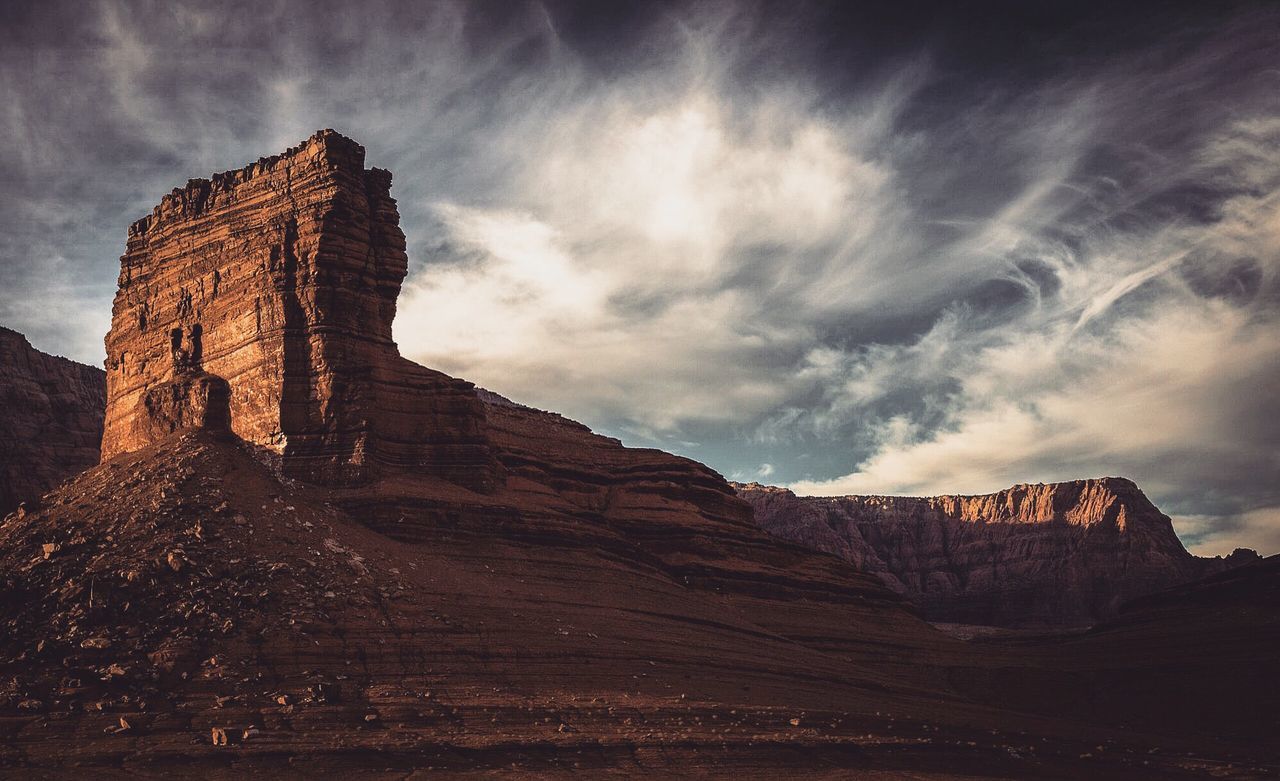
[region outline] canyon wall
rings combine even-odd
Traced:
[[[0,326],[0,517],[14,509],[19,503],[36,499],[69,477],[98,462],[105,400],[105,382],[102,370],[43,353],[33,348],[22,334]]]
[[[158,425],[147,410],[147,393],[157,385],[190,386],[184,375],[207,374],[227,382],[230,428],[241,438],[279,454],[286,475],[335,484],[361,483],[387,468],[435,474],[479,490],[490,490],[499,478],[486,438],[483,408],[471,385],[401,359],[391,336],[391,321],[408,262],[388,171],[364,168],[364,148],[333,131],[322,131],[287,152],[205,180],[197,179],[165,196],[154,212],[131,225],[107,338],[107,405],[102,457],[106,459],[144,447],[177,427]]]
[[[877,575],[892,589],[914,601],[931,621],[1007,626],[1056,626],[1087,625],[1114,614],[1125,601],[1257,558],[1253,551],[1241,551],[1226,559],[1200,559],[1187,552],[1175,534],[1169,517],[1160,512],[1130,480],[1112,477],[1052,484],[1019,485],[993,494],[968,496],[904,497],[877,496],[797,497],[789,490],[755,484],[734,486],[753,507],[757,524],[775,536],[844,558],[861,571]]]

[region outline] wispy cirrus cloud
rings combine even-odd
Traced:
[[[871,454],[843,477],[797,481],[794,487],[804,492],[986,492],[1016,482],[1121,473],[1138,479],[1173,515],[1185,538],[1199,549],[1218,552],[1252,535],[1265,547],[1276,540],[1268,525],[1280,504],[1274,388],[1280,379],[1280,291],[1277,287],[1280,253],[1280,179],[1272,163],[1280,147],[1280,136],[1252,117],[1217,129],[1181,158],[1183,180],[1171,180],[1169,188],[1217,180],[1230,185],[1230,193],[1215,200],[1211,218],[1149,219],[1115,227],[1128,213],[1106,214],[1064,262],[1050,263],[1053,295],[1037,297],[1013,317],[994,323],[970,305],[956,305],[918,340],[899,346],[863,348],[834,360],[824,355],[826,402],[816,417],[849,415],[909,386],[932,403],[928,411],[891,411],[872,426]]]

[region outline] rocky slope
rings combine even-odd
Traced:
[[[791,777],[1048,778],[1196,778],[1261,776],[1277,747],[1255,731],[1275,702],[1241,686],[1245,677],[1274,675],[1275,604],[1263,609],[1272,628],[1254,635],[1218,632],[1227,642],[1177,656],[1184,667],[1215,666],[1217,659],[1252,658],[1252,668],[1219,668],[1216,684],[1237,687],[1227,719],[1182,693],[1172,673],[1156,680],[1178,707],[1156,714],[1141,686],[1110,693],[1107,710],[1095,711],[1091,676],[1144,664],[1170,621],[1130,634],[1121,658],[1114,643],[1077,641],[1068,666],[1058,639],[1013,647],[968,645],[938,633],[910,614],[886,589],[829,557],[786,546],[651,493],[648,507],[612,516],[519,502],[505,522],[480,527],[401,504],[403,531],[391,536],[361,510],[344,509],[351,489],[306,485],[278,475],[275,459],[233,437],[188,430],[92,469],[51,493],[40,507],[0,523],[0,777],[199,777],[375,778],[506,773],[544,777],[598,775]]]
[[[756,484],[734,484],[738,494],[752,505],[756,522],[772,535],[842,557],[916,603],[931,621],[1002,626],[1084,626],[1110,616],[1127,600],[1259,558],[1253,551],[1239,551],[1226,559],[1201,559],[1186,552],[1169,521],[1132,482],[1118,477],[1053,484],[1021,485],[990,495],[913,498],[881,496],[798,497],[788,490]]]
[[[35,499],[67,478],[98,462],[105,400],[105,380],[102,370],[36,351],[22,334],[0,326],[0,514],[6,514],[25,501]]]
[[[388,324],[370,319],[333,326],[334,306],[308,305],[279,332],[265,327],[236,347],[242,312],[290,287],[261,282],[199,314],[180,305],[186,272],[215,256],[198,249],[190,263],[180,251],[132,270],[151,280],[125,279],[109,346],[123,349],[108,416],[109,458],[0,524],[0,771],[14,777],[159,777],[408,778],[456,775],[790,776],[959,778],[1203,778],[1229,755],[1241,779],[1271,761],[1272,747],[1235,730],[1272,704],[1241,697],[1233,720],[1207,722],[1191,706],[1153,732],[1101,719],[1062,719],[1050,698],[1015,707],[965,684],[1048,672],[1036,651],[974,648],[933,629],[881,582],[833,557],[773,539],[752,523],[750,509],[716,473],[701,464],[654,450],[632,450],[555,414],[530,409],[404,363],[376,338]],[[344,181],[359,156],[322,151],[354,144],[324,132],[299,148]],[[372,252],[351,286],[390,284],[395,257]],[[296,253],[319,292],[341,255]],[[269,276],[272,235],[250,220],[232,237],[263,237],[267,267],[238,276]],[[323,350],[275,360],[272,351],[299,333]],[[317,247],[323,245],[348,222],[319,220]],[[266,198],[297,180],[291,175],[247,199]],[[1146,699],[1127,694],[1127,712],[1143,713]],[[1090,650],[1078,662],[1086,671],[1103,662]],[[257,435],[277,420],[284,439]],[[176,221],[146,242],[189,227]],[[1050,676],[1035,685],[1052,692],[1061,680]],[[1149,753],[1169,741],[1180,754]],[[292,166],[278,158],[261,175]],[[174,344],[154,339],[180,329]]]

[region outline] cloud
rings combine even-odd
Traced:
[[[529,211],[451,203],[434,204],[452,260],[425,265],[409,282],[395,331],[405,353],[538,403],[557,403],[587,417],[625,416],[631,426],[672,431],[687,419],[732,420],[773,407],[785,398],[787,387],[754,371],[755,352],[801,345],[809,337],[807,324],[760,311],[762,286],[791,289],[789,295],[818,296],[815,285],[835,246],[867,239],[879,219],[877,193],[885,186],[886,172],[855,154],[833,126],[804,111],[763,104],[734,117],[708,94],[687,94],[655,106],[616,86],[607,105],[593,101],[557,117],[535,135],[551,140],[513,160],[515,186],[507,197]],[[754,269],[743,264],[749,257],[759,258]]]
[[[1264,553],[1280,550],[1280,507],[1267,507],[1227,517],[1215,516],[1177,516],[1173,518],[1174,527],[1191,552],[1197,555],[1210,556],[1225,555],[1238,548],[1251,548]]]
[[[777,471],[772,464],[764,463],[753,469],[736,471],[730,475],[730,479],[739,482],[755,482],[766,481]]]

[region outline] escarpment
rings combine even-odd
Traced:
[[[845,558],[861,571],[876,574],[882,581],[917,604],[934,621],[1005,626],[1064,626],[1089,624],[1113,615],[1125,601],[1257,558],[1245,552],[1227,560],[1194,558],[1179,542],[1169,517],[1160,512],[1130,480],[1112,477],[1052,484],[1019,485],[990,495],[911,497],[872,496],[798,497],[788,490],[754,484],[736,486],[739,495],[752,504],[757,522],[773,535]]]
[[[33,348],[22,334],[0,326],[0,515],[6,514],[23,502],[34,500],[69,477],[98,462],[105,402],[105,384],[102,370],[41,352]]]

